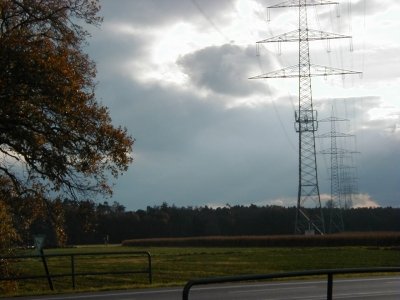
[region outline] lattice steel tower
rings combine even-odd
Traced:
[[[265,78],[293,78],[295,77],[299,79],[299,98],[298,109],[295,113],[295,129],[298,134],[299,140],[299,176],[297,206],[295,222],[295,233],[300,234],[310,230],[321,234],[325,234],[325,226],[322,212],[318,182],[315,143],[315,133],[318,127],[317,112],[313,106],[312,99],[311,76],[318,76],[339,75],[350,74],[357,74],[358,72],[316,65],[312,65],[310,61],[309,42],[315,40],[327,40],[343,38],[351,38],[349,36],[308,29],[307,10],[308,6],[340,4],[337,2],[322,0],[289,0],[273,6],[268,7],[268,9],[290,7],[298,7],[298,29],[284,34],[257,42],[262,43],[298,42],[299,52],[299,64],[282,69],[253,77],[250,79]]]
[[[344,225],[342,211],[344,207],[344,201],[342,193],[342,188],[344,184],[344,179],[340,174],[340,160],[343,160],[344,155],[352,152],[346,149],[338,147],[337,142],[337,138],[341,138],[352,137],[353,135],[338,132],[336,126],[336,122],[348,121],[350,120],[339,118],[334,116],[334,111],[332,106],[331,117],[318,121],[321,122],[330,122],[330,132],[317,136],[320,138],[330,138],[330,149],[321,150],[320,153],[330,155],[330,172],[331,194],[331,201],[329,209],[329,218],[328,233],[344,232]]]

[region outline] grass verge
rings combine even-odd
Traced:
[[[319,269],[400,266],[400,252],[399,248],[377,247],[300,247],[292,248],[288,247],[278,248],[247,247],[243,248],[211,247],[128,247],[118,246],[112,247],[96,246],[65,249],[56,249],[44,250],[48,254],[101,252],[106,251],[148,251],[152,254],[153,276],[153,285],[148,284],[147,274],[120,275],[80,276],[76,278],[76,291],[86,291],[150,287],[183,286],[189,279],[217,276],[272,273]],[[76,262],[78,272],[134,269],[146,267],[146,258],[127,256],[93,256],[80,257]],[[18,282],[18,291],[8,295],[21,295],[50,293],[46,279],[38,280],[24,280]],[[38,259],[24,259],[15,262],[14,266],[19,274],[44,274],[43,266]],[[70,272],[70,258],[62,258],[52,258],[48,260],[50,273]],[[72,292],[71,277],[54,278],[55,292]]]

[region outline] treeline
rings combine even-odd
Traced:
[[[128,211],[119,203],[98,203],[91,201],[74,201],[66,200],[62,202],[66,245],[101,243],[118,243],[127,239],[177,237],[219,236],[274,235],[292,234],[294,230],[294,223],[296,208],[292,207],[287,208],[278,206],[228,206],[219,208],[201,207],[181,207],[171,206],[164,202],[161,206],[148,207],[144,210]],[[362,208],[343,210],[342,213],[346,232],[385,231],[400,231],[400,208]],[[45,233],[50,243],[55,243],[50,222],[35,222],[31,228],[31,235],[39,233]],[[330,212],[328,208],[324,208],[323,212],[327,221]]]

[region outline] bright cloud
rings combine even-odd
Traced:
[[[358,195],[353,195],[352,200],[353,204],[353,208],[367,208],[372,207],[370,208],[380,207],[380,205],[375,201],[377,200],[372,199],[370,195],[366,194],[356,194]]]

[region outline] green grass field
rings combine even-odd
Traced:
[[[400,250],[393,248],[361,247],[291,248],[199,248],[184,247],[176,248],[160,247],[146,248],[114,246],[87,246],[74,248],[45,250],[45,254],[114,251],[148,251],[152,254],[153,276],[153,284],[149,285],[147,274],[86,276],[77,276],[76,281],[76,291],[96,290],[172,286],[183,286],[189,279],[216,276],[251,274],[259,274],[317,269],[396,266],[400,266]],[[124,256],[83,256],[75,258],[76,272],[142,269],[146,267],[147,257]],[[24,280],[18,282],[18,290],[13,294],[33,294],[50,293],[46,279],[38,280]],[[20,274],[44,274],[43,264],[37,259],[23,259],[13,264]],[[70,272],[70,257],[56,257],[47,259],[50,273],[56,274]],[[71,277],[54,278],[55,292],[67,292],[72,291]],[[29,254],[33,251],[25,251],[19,254]]]

